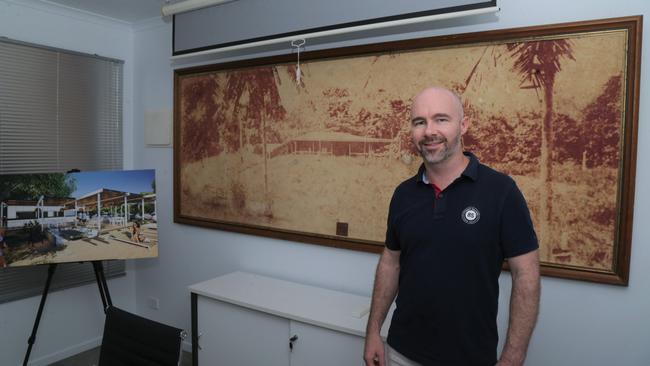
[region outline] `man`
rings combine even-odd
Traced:
[[[523,365],[539,306],[539,274],[538,243],[523,196],[512,179],[479,163],[474,155],[462,151],[461,136],[466,133],[469,123],[458,96],[444,88],[427,88],[414,98],[411,113],[411,139],[424,161],[418,173],[398,186],[390,203],[385,247],[378,263],[367,330],[364,355],[365,365],[486,366],[500,366]],[[504,258],[508,260],[512,278],[509,325],[505,345],[498,361],[496,351],[498,339],[496,322],[498,302],[498,279]],[[397,299],[385,349],[379,333],[389,308],[396,295]]]

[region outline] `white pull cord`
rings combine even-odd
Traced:
[[[305,39],[299,39],[295,40],[291,40],[291,46],[297,48],[297,59],[296,76],[296,80],[297,84],[301,84],[301,79],[300,58],[300,50],[302,46],[306,43]]]

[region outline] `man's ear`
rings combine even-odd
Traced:
[[[469,127],[469,122],[470,124],[469,118],[466,116],[464,116],[461,120],[460,124],[461,130],[461,135],[464,135],[467,131]]]

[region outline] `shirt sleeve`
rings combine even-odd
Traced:
[[[386,247],[391,250],[401,250],[401,246],[398,238],[396,225],[395,224],[395,200],[396,191],[390,201],[387,223],[387,226],[385,244]]]
[[[523,195],[515,183],[513,182],[512,187],[507,194],[504,202],[500,226],[501,245],[504,257],[507,258],[515,257],[532,251],[538,248],[538,240],[534,229],[529,210]]]

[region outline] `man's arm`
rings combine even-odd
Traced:
[[[371,306],[366,330],[366,334],[364,354],[364,359],[367,366],[372,366],[376,365],[385,366],[384,344],[380,336],[380,331],[387,314],[388,310],[394,299],[398,291],[399,265],[400,251],[396,251],[385,248],[380,258],[376,271]]]
[[[540,279],[538,249],[528,253],[508,259],[512,280],[512,289],[510,301],[510,307],[509,322],[506,340],[500,359],[496,366],[522,366],[526,357],[528,345],[538,316],[540,293]]]

